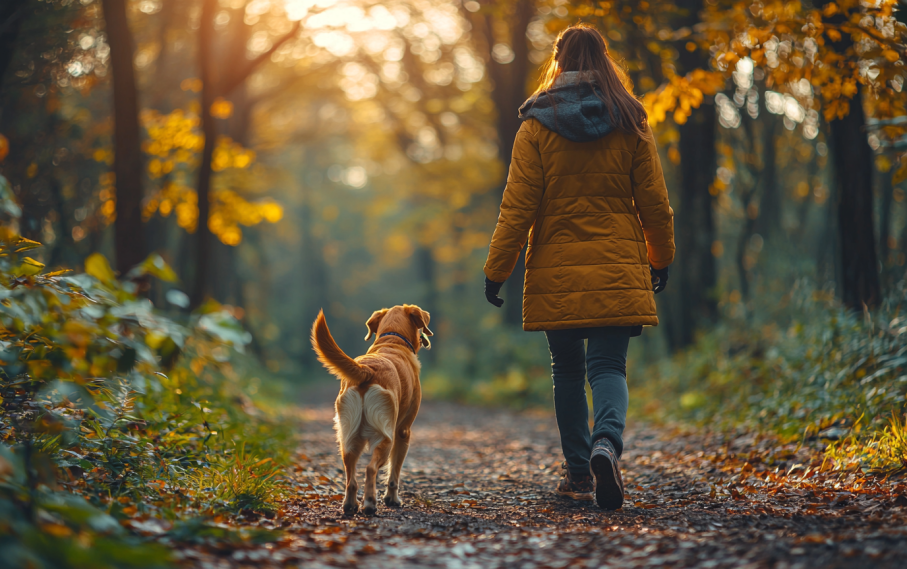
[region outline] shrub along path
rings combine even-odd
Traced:
[[[521,567],[868,567],[902,567],[907,555],[907,485],[903,479],[880,481],[816,470],[810,448],[782,447],[748,436],[716,438],[698,433],[665,432],[638,424],[630,426],[623,464],[627,495],[623,510],[604,513],[593,504],[560,499],[552,491],[560,472],[559,444],[553,416],[539,413],[521,413],[430,402],[424,404],[416,425],[402,484],[404,508],[393,510],[381,505],[375,518],[341,516],[343,476],[332,429],[329,400],[303,410],[306,421],[290,491],[281,511],[273,520],[260,520],[266,526],[281,526],[284,533],[279,542],[241,550],[184,552],[187,565],[274,565],[334,567]],[[362,457],[360,483],[367,460]]]

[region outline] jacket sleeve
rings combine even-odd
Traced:
[[[484,271],[487,278],[495,282],[504,282],[512,272],[522,249],[526,244],[530,230],[535,222],[544,188],[544,177],[538,139],[538,126],[535,120],[528,120],[523,123],[516,136],[506,185],[496,227],[492,238]]]
[[[633,160],[631,177],[635,204],[645,238],[649,262],[655,269],[661,269],[673,263],[675,253],[673,211],[669,204],[668,194],[660,161],[651,128],[647,127],[648,138],[639,138]]]

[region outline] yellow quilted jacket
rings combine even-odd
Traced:
[[[523,330],[536,331],[590,327],[658,325],[649,265],[659,269],[672,264],[674,256],[673,216],[655,143],[649,130],[649,140],[617,130],[590,142],[573,142],[542,125],[537,119],[523,121],[515,141],[512,160],[499,216],[483,272],[492,281],[503,282],[511,275],[520,252],[528,240],[523,307]]]

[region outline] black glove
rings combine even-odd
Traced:
[[[499,308],[504,304],[504,300],[498,296],[503,284],[492,281],[486,277],[485,280],[485,295],[488,302]]]
[[[665,289],[669,276],[669,267],[665,267],[662,269],[655,269],[650,265],[650,271],[654,294],[657,294],[661,292]]]

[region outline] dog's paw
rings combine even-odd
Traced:
[[[362,513],[367,516],[374,516],[378,511],[378,504],[374,499],[367,499],[362,502]]]
[[[386,506],[395,508],[402,507],[403,503],[401,499],[397,496],[385,495],[383,499]]]

